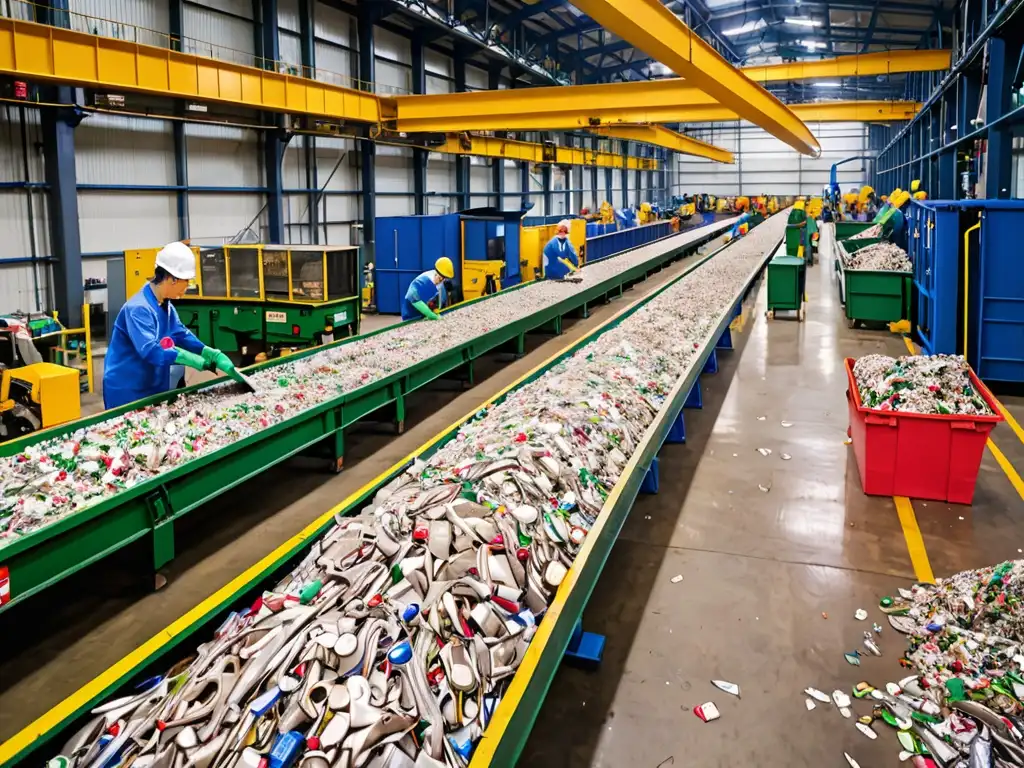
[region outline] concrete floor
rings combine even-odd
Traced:
[[[519,765],[544,766],[841,766],[845,749],[864,766],[896,765],[897,743],[887,735],[871,743],[828,706],[807,713],[800,690],[810,685],[828,692],[866,679],[880,685],[899,676],[899,642],[888,628],[878,640],[886,656],[850,668],[842,653],[858,647],[866,625],[852,619],[856,607],[872,610],[879,598],[916,578],[892,499],[863,496],[852,451],[844,444],[847,422],[842,358],[876,352],[905,353],[899,336],[845,328],[830,266],[818,264],[808,274],[808,320],[765,319],[763,284],[745,313],[736,351],[719,354],[720,373],[704,378],[704,409],[686,412],[688,442],[661,450],[661,494],[638,499],[584,614],[586,629],[608,636],[604,662],[596,673],[563,666],[555,678]],[[156,632],[340,499],[556,350],[680,271],[678,264],[554,339],[535,338],[527,357],[509,365],[487,360],[472,391],[436,387],[414,399],[402,437],[368,426],[352,437],[343,475],[326,476],[302,460],[290,461],[186,518],[167,588],[150,594],[138,576],[143,552],[118,555],[0,618],[0,739],[7,737]],[[936,576],[1014,556],[1024,544],[1024,504],[987,451],[974,507],[913,503]],[[1024,448],[1007,426],[999,427],[995,441],[1019,471],[1024,467]],[[722,720],[706,725],[691,713],[694,706],[713,700],[722,711]],[[711,678],[730,680],[742,686],[742,700],[713,688]],[[1003,401],[1024,421],[1024,402]]]

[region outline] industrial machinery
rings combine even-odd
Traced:
[[[362,305],[360,254],[357,246],[299,245],[263,245],[231,245],[207,249],[193,248],[197,261],[196,279],[185,295],[174,303],[180,319],[205,343],[248,361],[261,353],[274,356],[283,349],[303,348],[358,334]],[[134,295],[154,271],[156,248],[125,251],[126,295]]]
[[[45,362],[39,362],[13,369],[0,363],[0,441],[5,441],[25,435],[37,430],[65,423],[80,418],[80,398],[79,373],[77,369]]]

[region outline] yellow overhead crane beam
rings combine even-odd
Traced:
[[[598,135],[660,146],[682,153],[706,158],[718,162],[730,164],[734,162],[733,154],[729,151],[684,135],[660,125],[618,125],[614,126],[602,126],[590,129]]]
[[[712,114],[730,116],[711,118],[722,120],[737,119],[735,111],[718,103],[710,96],[678,78],[637,82],[576,86],[559,86],[392,98],[395,120],[384,119],[395,129],[402,131],[547,130],[594,127],[598,125],[671,123],[701,121],[709,118],[695,118],[693,107],[718,110]],[[852,55],[816,61],[751,68],[743,71],[765,82],[803,78],[836,77],[944,69],[949,66],[950,51],[896,51],[883,54]],[[794,113],[806,120],[798,105],[789,105]]]
[[[810,131],[792,111],[762,87],[731,65],[705,41],[688,27],[659,0],[573,0],[573,5],[607,30],[619,36],[722,104],[732,109],[743,118],[759,126],[803,154],[820,155],[820,146]]]
[[[835,101],[833,102],[816,102],[790,105],[791,109],[805,122],[884,122],[910,120],[915,116],[922,106],[920,102],[891,101]],[[694,123],[729,121],[739,120],[739,116],[731,110],[717,105],[702,105],[687,107],[673,111],[671,122]]]
[[[0,74],[65,84],[231,104],[259,110],[320,117],[376,126],[394,109],[393,103],[367,92],[206,57],[9,18],[0,18]],[[471,152],[462,148],[462,140],[451,136],[446,144],[431,151],[528,160],[532,162],[623,167],[624,159],[620,154],[556,148],[552,151],[543,145],[493,138],[470,137]],[[657,160],[630,157],[628,169],[656,169]]]

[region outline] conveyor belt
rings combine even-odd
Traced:
[[[511,766],[521,750],[573,630],[643,480],[721,336],[726,332],[740,302],[781,240],[785,218],[780,216],[762,225],[772,243],[751,270],[694,355],[684,375],[677,380],[613,488],[572,567],[550,605],[528,651],[474,755],[471,766],[497,765]],[[329,511],[301,532],[156,636],[0,747],[0,764],[28,759],[38,763],[52,756],[72,727],[88,710],[130,682],[138,680],[175,658],[168,654],[193,635],[202,638],[219,623],[229,607],[244,605],[303,558],[314,540],[334,525],[335,516],[355,513],[383,486],[405,470],[413,459],[427,459],[457,434],[461,425],[481,412],[478,408]],[[517,389],[526,386],[643,307],[652,302],[726,248],[718,250],[649,297],[626,308],[584,338],[549,359],[486,403],[496,404]]]
[[[587,281],[580,285],[553,286],[548,283],[531,283],[452,308],[457,313],[478,306],[496,307],[520,296],[522,291],[553,293],[556,297],[544,309],[516,319],[428,359],[413,361],[408,367],[324,402],[221,449],[203,455],[0,546],[0,566],[9,569],[11,600],[0,608],[0,613],[82,568],[135,541],[151,537],[155,571],[174,558],[174,520],[298,452],[328,440],[339,469],[344,452],[344,429],[387,405],[395,407],[399,424],[404,420],[405,398],[412,392],[458,368],[471,367],[475,359],[490,351],[512,345],[522,354],[526,333],[545,328],[560,334],[563,317],[609,299],[671,261],[693,251],[729,226],[729,221],[720,221],[705,227],[674,235],[584,268]],[[46,439],[64,435],[144,406],[162,404],[182,393],[196,392],[210,385],[200,385],[151,398],[67,425],[0,445],[0,456],[14,456]],[[248,373],[266,370],[395,331],[391,328],[253,367]]]

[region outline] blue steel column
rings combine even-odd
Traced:
[[[44,150],[45,178],[48,185],[49,221],[52,254],[55,259],[53,274],[56,305],[61,320],[70,327],[80,327],[82,323],[82,307],[84,295],[81,246],[79,227],[74,130],[81,117],[74,109],[59,107],[43,107],[42,112],[42,131]],[[73,102],[73,89],[66,86],[53,88],[54,103],[67,104]]]
[[[278,244],[284,243],[282,162],[286,141],[284,134],[283,115],[274,115],[271,119],[275,129],[263,131],[263,151],[267,190],[267,208],[268,242]],[[279,59],[278,17],[277,0],[257,0],[260,4],[261,54],[263,69],[275,70]]]
[[[492,186],[495,194],[496,206],[499,210],[504,210],[505,185],[504,164],[504,158],[495,158],[491,160],[492,180]],[[499,89],[501,69],[500,67],[493,67],[489,70],[488,81],[488,88],[495,91]],[[500,131],[495,134],[500,138],[505,138],[508,132]]]
[[[552,194],[552,166],[548,164],[541,165],[541,170],[543,189],[543,196],[545,212],[544,215],[549,216],[553,215]]]
[[[414,211],[416,215],[423,215],[427,213],[426,199],[428,151],[424,149],[413,149],[413,176],[414,198]],[[424,40],[422,34],[418,32],[414,32],[411,42],[412,76],[412,93],[421,95],[426,93],[426,77],[424,47]]]
[[[455,159],[456,185],[456,199],[459,210],[465,210],[471,208],[470,187],[470,159],[468,155],[458,154]],[[454,84],[456,92],[466,92],[466,52],[460,45],[456,44],[453,51]]]
[[[623,208],[628,208],[629,204],[628,193],[629,188],[628,179],[629,174],[628,169],[629,146],[629,142],[623,140],[622,145],[622,160],[623,164],[621,169],[622,197]]]
[[[179,240],[189,240],[188,192],[187,145],[184,121],[175,121],[172,126],[175,167],[176,201]],[[183,0],[170,0],[169,13],[171,44],[171,50],[182,51],[183,21]],[[182,102],[178,100],[175,107],[177,113],[182,114]]]
[[[375,38],[374,31],[375,7],[363,2],[358,7],[359,75],[361,89],[369,91],[374,90],[375,72]],[[361,167],[363,236],[364,244],[369,245],[375,242],[375,144],[366,138],[361,140]],[[373,254],[371,245],[369,251],[365,251],[364,260],[372,260]]]
[[[990,125],[1010,111],[1010,91],[1013,75],[1009,68],[1017,62],[1011,62],[1006,49],[1006,42],[1000,38],[991,38],[988,42],[988,58],[989,66],[986,99],[986,124]],[[1012,160],[1012,129],[1005,123],[997,127],[990,127],[988,132],[985,195],[987,199],[1009,198],[1011,186]]]
[[[605,199],[609,204],[614,205],[613,191],[614,181],[614,172],[612,167],[606,167],[604,175],[605,177],[605,193],[606,191]]]
[[[595,163],[588,168],[591,176],[591,190],[592,196],[591,203],[591,207],[595,212],[599,206],[599,193],[598,189],[599,181],[598,167]],[[595,157],[598,149],[598,140],[596,137],[592,139],[592,149]]]
[[[303,135],[303,155],[305,159],[305,173],[308,192],[309,227],[312,244],[319,244],[320,236],[320,215],[318,195],[319,185],[316,136]],[[303,76],[315,79],[316,69],[315,46],[315,0],[299,0],[299,18],[301,61],[303,70]]]
[[[519,161],[518,165],[520,177],[521,201],[521,210],[526,210],[531,201],[530,196],[530,184],[529,161]]]

